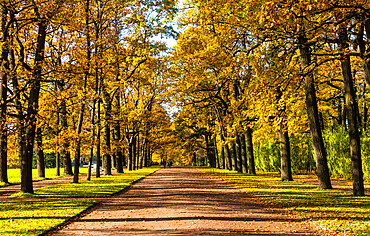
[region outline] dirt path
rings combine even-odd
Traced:
[[[307,223],[293,216],[284,216],[266,208],[264,203],[244,191],[239,190],[220,180],[213,178],[197,169],[185,168],[166,168],[159,171],[134,185],[127,191],[108,199],[104,200],[99,208],[71,223],[53,235],[127,235],[131,234],[142,235],[315,235],[314,231],[310,229]]]

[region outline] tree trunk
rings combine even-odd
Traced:
[[[135,135],[133,139],[132,150],[132,170],[136,170],[136,160],[137,156],[136,153],[137,155],[136,150],[137,150],[136,148],[137,144],[136,146],[137,142]]]
[[[291,168],[291,164],[290,145],[288,131],[285,131],[284,124],[282,123],[280,124],[279,135],[280,150],[281,158],[281,180],[284,181],[293,181]]]
[[[206,147],[207,156],[209,163],[210,167],[214,168],[216,167],[216,163],[215,156],[214,148],[211,142],[212,141],[211,136],[212,135],[206,134],[205,133]]]
[[[123,168],[125,165],[127,169],[127,157],[124,150],[123,149],[122,156],[122,164]]]
[[[225,151],[224,155],[225,154],[226,163],[226,167],[228,170],[232,170],[232,158],[230,149],[228,144],[226,144],[224,145]]]
[[[127,166],[127,170],[129,171],[133,170],[132,164],[133,160],[133,146],[132,148],[133,144],[133,134],[128,134],[131,136],[128,138],[129,144],[128,151]]]
[[[221,154],[222,164],[221,168],[224,169],[228,169],[226,168],[225,153],[225,149],[223,145],[221,148]]]
[[[366,46],[363,40],[363,36],[364,30],[363,30],[365,27],[366,34],[366,38],[369,39],[370,35],[370,19],[367,19],[363,26],[362,27],[362,34],[360,34],[357,38],[361,40],[356,40],[356,41],[361,43],[359,44],[360,48],[360,51],[362,55],[368,55],[369,53],[369,47],[366,51]],[[370,58],[366,57],[364,59],[364,65],[365,81],[369,88],[370,86]],[[362,49],[363,47],[363,50],[361,50]]]
[[[7,87],[8,79],[9,63],[8,58],[9,50],[8,37],[8,33],[6,29],[8,13],[7,9],[4,6],[0,5],[1,23],[1,30],[0,34],[1,48],[0,61],[1,65],[0,72],[0,129],[0,182],[8,183],[7,164],[7,135],[8,131],[7,122]]]
[[[63,160],[64,171],[64,175],[73,175],[72,168],[71,160],[70,156],[69,145],[68,140],[64,140],[62,144],[61,145],[61,156]],[[62,130],[64,130],[64,133],[67,133],[68,128],[67,115],[66,102],[64,99],[61,103],[61,122]]]
[[[41,128],[37,128],[36,138],[36,142],[35,149],[37,163],[38,177],[41,178],[45,178],[45,161],[43,149],[42,140],[42,133]]]
[[[365,133],[367,128],[368,112],[368,108],[365,102],[363,104],[363,108],[364,112],[363,110],[364,115],[362,116],[364,116],[363,121],[363,130]]]
[[[313,147],[314,147],[317,170],[317,174],[319,183],[319,189],[332,189],[329,171],[327,163],[327,154],[325,149],[320,126],[315,87],[314,74],[310,73],[305,76],[304,86],[305,88],[306,104],[308,117],[311,135]],[[310,49],[307,43],[307,39],[304,32],[302,32],[298,39],[299,42],[300,56],[302,68],[303,72],[311,63],[311,58]]]
[[[94,148],[93,146],[95,138],[95,109],[96,101],[97,100],[93,99],[93,103],[91,113],[91,124],[92,128],[91,133],[91,145],[90,150],[89,161],[88,168],[87,181],[90,181],[91,179],[92,169],[92,165],[94,153]]]
[[[36,46],[36,50],[34,62],[34,71],[32,80],[30,84],[30,93],[28,99],[28,105],[27,110],[26,121],[29,125],[27,127],[25,131],[26,139],[26,144],[23,154],[22,152],[21,171],[21,191],[27,193],[33,193],[32,174],[32,165],[33,153],[36,130],[36,124],[39,101],[39,96],[41,85],[42,73],[42,69],[44,58],[44,53],[46,34],[46,19],[39,19],[38,26],[38,34]]]
[[[238,160],[237,155],[236,143],[235,141],[231,144],[232,146],[232,150],[231,148],[232,155],[231,153],[232,157],[232,170],[237,171],[239,171],[237,167],[238,167],[237,158]]]
[[[141,146],[141,153],[140,168],[141,169],[148,164],[146,164],[146,137],[144,134],[143,141],[143,142]]]
[[[60,176],[60,153],[58,153],[60,152],[56,153],[56,176]]]
[[[137,152],[136,156],[137,162],[136,162],[137,164],[137,168],[135,169],[139,169],[140,167],[140,139],[139,132],[137,138],[137,142],[136,146],[137,144],[136,152]]]
[[[232,158],[231,156],[229,147],[227,143],[225,143],[226,141],[224,135],[223,127],[220,124],[219,129],[220,127],[220,132],[221,142],[223,143],[222,148],[223,148],[224,162],[224,168],[230,170],[232,169]]]
[[[241,151],[242,159],[242,173],[248,173],[248,161],[247,150],[246,143],[245,134],[242,134],[241,137],[241,141],[240,139],[241,145],[241,150],[242,152]]]
[[[215,161],[216,163],[215,168],[220,168],[219,154],[218,151],[217,146],[216,137],[214,137],[213,141],[215,156]]]
[[[96,178],[100,178],[101,156],[101,140],[100,142],[101,135],[101,131],[100,127],[101,121],[101,111],[100,107],[101,101],[102,100],[98,99],[97,106],[97,123],[96,127],[97,131],[96,140],[96,163],[97,161],[96,170]]]
[[[348,115],[348,127],[350,142],[350,151],[352,166],[353,190],[353,196],[364,196],[363,172],[362,168],[361,149],[360,143],[359,124],[359,115],[358,108],[351,70],[351,64],[349,55],[341,55],[341,63],[342,71],[344,82],[344,87],[346,104]],[[340,47],[343,52],[349,48],[349,46],[347,43],[348,38],[347,33],[347,29],[342,25],[339,32]]]
[[[19,163],[21,163],[26,141],[25,138],[25,124],[23,110],[20,94],[20,89],[18,81],[18,79],[14,74],[11,77],[13,89],[15,95],[14,102],[15,107],[17,116],[16,117],[16,138],[18,145],[18,153]],[[10,58],[11,70],[13,73],[16,69],[15,57],[14,52],[12,49],[10,52]]]
[[[145,148],[145,152],[144,163],[144,167],[148,167],[150,166],[149,161],[149,144],[146,138]]]
[[[112,170],[112,162],[110,152],[111,148],[110,141],[110,136],[111,132],[110,129],[111,109],[111,103],[109,95],[105,92],[104,96],[105,98],[105,114],[104,133],[104,144],[105,150],[103,156],[103,166],[105,173],[105,175],[112,175],[111,168]]]
[[[116,147],[116,163],[117,173],[123,173],[123,159],[122,148],[120,147]],[[120,125],[119,121],[117,121],[115,126],[114,127],[114,138],[118,143],[121,138],[120,129]]]
[[[81,145],[81,141],[79,136],[80,136],[82,129],[83,118],[85,107],[85,101],[81,101],[81,105],[80,110],[77,127],[76,134],[76,145],[74,163],[75,163],[74,168],[74,174],[73,183],[78,183],[79,179],[79,171],[80,163]]]
[[[242,152],[241,141],[239,133],[236,133],[236,147],[238,160],[237,164],[238,162],[238,171],[242,173],[246,173],[244,172],[243,171],[243,165]]]
[[[252,129],[248,127],[247,129],[246,136],[247,148],[249,163],[249,174],[255,175],[256,173],[255,169],[255,165],[253,149],[252,133],[253,133]]]
[[[83,97],[80,102],[80,111],[79,116],[76,133],[76,140],[77,138],[75,153],[75,159],[74,174],[73,183],[78,183],[79,179],[79,170],[81,146],[81,140],[80,135],[82,131],[82,126],[84,118],[84,117],[86,98],[87,79],[88,80],[90,66],[91,50],[89,19],[89,8],[90,4],[89,0],[86,0],[85,13],[86,36],[87,49],[86,53],[86,57],[87,61],[86,66],[84,69],[84,74],[83,93]]]

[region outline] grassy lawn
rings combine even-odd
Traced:
[[[100,178],[93,177],[90,182],[83,180],[78,185],[73,183],[57,185],[36,189],[34,195],[25,195],[31,197],[44,197],[46,200],[24,200],[0,202],[0,235],[38,235],[44,233],[86,210],[86,209],[98,202],[88,197],[100,197],[112,195],[126,188],[134,182],[158,170],[160,168],[144,168],[144,169],[132,171],[126,171],[122,174],[113,173],[113,176],[103,176]],[[70,199],[68,198],[86,198],[81,200]],[[58,198],[63,197],[63,200],[58,199],[54,199],[54,196]]]
[[[0,226],[1,230],[0,235],[38,235],[64,222],[70,218],[78,214],[94,204],[95,202],[91,200],[65,200],[31,201],[27,200],[25,201],[12,201],[0,202]]]
[[[289,182],[282,182],[279,178],[272,176],[253,176],[232,171],[208,168],[200,168],[204,171],[210,174],[215,175],[246,190],[254,195],[267,200],[278,206],[283,207],[296,212],[302,217],[309,220],[318,228],[333,231],[345,235],[370,235],[370,197],[354,197],[351,192],[340,190],[319,190],[316,186],[295,181]]]
[[[65,184],[55,185],[37,189],[35,191],[34,197],[61,197],[65,198],[72,197],[104,197],[109,196],[124,189],[129,186],[134,182],[145,177],[147,175],[152,173],[159,168],[145,168],[140,170],[134,171],[126,171],[122,174],[116,173],[110,176],[106,176],[102,175],[101,178],[93,178],[93,181],[88,181],[85,179],[81,179],[79,184],[75,184],[71,183]]]
[[[56,169],[54,168],[50,168],[45,170],[45,178],[38,178],[37,175],[37,169],[33,169],[32,172],[33,180],[36,181],[42,180],[46,178],[48,179],[57,178],[61,176],[56,176]],[[14,184],[20,184],[20,169],[8,169],[8,177],[9,183]],[[80,167],[80,174],[82,174],[87,173],[88,169],[87,167]],[[62,167],[60,170],[61,175],[63,175],[63,173],[64,169]],[[0,182],[0,186],[4,186],[5,184],[6,183]]]

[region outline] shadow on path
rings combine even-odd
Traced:
[[[271,210],[262,202],[246,192],[238,189],[218,179],[212,177],[196,169],[190,168],[166,168],[159,171],[132,186],[129,190],[103,202],[101,206],[89,214],[73,222],[54,235],[127,235],[131,234],[138,235],[315,235],[314,231],[309,228],[308,224],[300,219],[290,216],[284,216]]]

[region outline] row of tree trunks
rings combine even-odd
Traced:
[[[224,169],[232,170],[236,170],[242,173],[256,174],[254,157],[253,148],[252,134],[253,132],[251,128],[247,128],[246,134],[236,135],[236,141],[232,144],[232,148],[230,151],[230,146],[226,142],[226,140],[223,134],[223,129],[220,125],[220,137],[223,144],[221,148],[220,157],[221,155],[221,160],[217,160],[214,165]],[[215,157],[215,161],[218,156]],[[215,142],[215,147],[217,147],[216,144]]]

